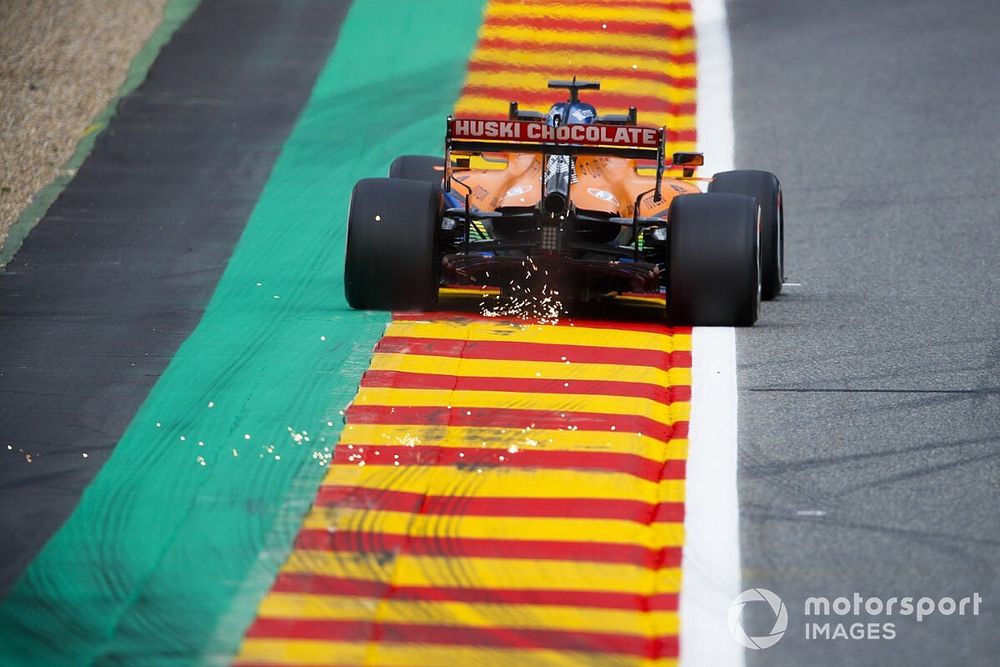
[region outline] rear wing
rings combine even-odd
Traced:
[[[478,154],[486,152],[536,152],[548,155],[598,155],[656,161],[656,183],[654,199],[660,201],[662,176],[664,169],[665,129],[632,125],[602,124],[552,126],[537,120],[488,120],[455,118],[448,116],[445,149],[445,190],[451,191],[452,154]]]

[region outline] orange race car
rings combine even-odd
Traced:
[[[362,179],[355,185],[350,205],[345,271],[345,293],[350,306],[359,309],[424,310],[436,305],[440,285],[492,286],[505,290],[526,284],[572,300],[591,300],[618,293],[666,293],[665,316],[670,323],[686,325],[751,325],[757,320],[760,301],[779,294],[783,277],[783,210],[779,180],[770,172],[743,170],[716,174],[702,194],[693,171],[705,161],[699,153],[673,153],[670,165],[665,162],[665,129],[639,126],[635,107],[626,115],[599,115],[594,107],[580,100],[580,90],[599,89],[599,82],[549,81],[549,88],[568,89],[570,99],[554,104],[547,113],[521,110],[511,101],[508,118],[492,120],[448,118],[444,157],[404,156],[393,161],[387,178]],[[683,176],[663,177],[667,168],[681,168]]]

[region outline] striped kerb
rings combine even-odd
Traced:
[[[396,315],[377,347],[352,406],[326,477],[269,594],[263,600],[235,661],[240,665],[675,665],[678,657],[678,612],[690,387],[690,331],[653,324],[567,320],[549,324],[448,313]],[[670,0],[555,2],[492,0],[488,8],[457,115],[502,117],[511,98],[530,109],[546,110],[556,92],[544,90],[547,78],[600,79],[603,89],[584,96],[606,114],[639,106],[641,124],[667,124],[676,150],[694,148],[694,40],[690,3]]]

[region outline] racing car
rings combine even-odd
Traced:
[[[757,320],[761,300],[778,296],[783,282],[783,211],[780,181],[768,171],[742,170],[714,174],[703,194],[694,173],[705,161],[702,153],[676,152],[666,161],[665,129],[640,125],[634,106],[625,114],[599,115],[595,107],[579,99],[581,91],[600,89],[600,82],[550,80],[548,88],[568,90],[568,99],[553,104],[547,113],[522,109],[512,100],[506,119],[447,118],[444,157],[402,155],[391,164],[388,178],[366,178],[356,184],[350,201],[344,282],[347,301],[355,309],[424,310],[435,307],[441,285],[491,287],[506,290],[520,282],[542,280],[572,300],[595,300],[622,293],[665,294],[664,319],[674,325],[750,326]]]

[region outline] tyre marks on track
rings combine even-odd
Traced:
[[[237,665],[384,664],[402,665],[479,664],[678,664],[678,602],[684,534],[685,472],[691,377],[691,331],[654,324],[568,320],[554,326],[440,313],[396,316],[375,350],[325,479],[289,556],[245,637]],[[548,78],[601,79],[603,88],[585,96],[604,113],[621,113],[641,99],[640,123],[667,126],[672,151],[695,148],[696,63],[690,2],[672,0],[557,2],[490,0],[456,114],[472,117],[502,117],[513,98],[524,108],[546,110],[553,97],[544,92]]]
[[[548,325],[443,315],[397,316],[376,349],[316,500],[304,521],[294,548],[247,634],[237,664],[483,664],[674,664],[678,651],[677,601],[683,533],[684,470],[690,390],[690,332],[653,325],[615,325],[585,321]],[[632,350],[632,364],[599,358],[603,349]],[[527,361],[519,353],[526,348],[552,361]],[[476,351],[491,350],[488,360]]]

